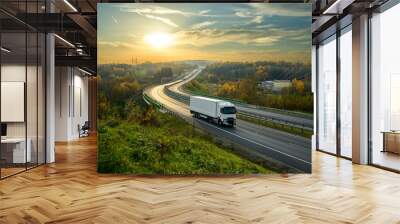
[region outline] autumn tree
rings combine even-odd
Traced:
[[[294,89],[295,93],[297,93],[301,95],[305,94],[304,93],[305,87],[304,81],[302,80],[293,79],[292,82],[292,88]]]
[[[238,90],[239,98],[244,101],[248,101],[255,97],[255,93],[256,95],[257,84],[255,80],[253,79],[242,79],[241,81],[240,79],[238,86]]]
[[[268,76],[267,73],[267,67],[265,65],[261,65],[257,67],[255,74],[255,78],[257,81],[261,81],[266,80]]]
[[[218,93],[216,94],[223,96],[227,96],[227,97],[236,95],[237,89],[237,84],[234,82],[225,82],[218,91]]]

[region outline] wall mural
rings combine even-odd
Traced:
[[[157,174],[174,175],[211,174],[259,174],[311,172],[311,136],[313,132],[313,96],[311,90],[311,4],[248,3],[244,4],[190,3],[163,4],[159,3],[104,3],[98,6],[98,112],[99,138],[98,171],[103,173]]]

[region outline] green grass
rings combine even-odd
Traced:
[[[204,95],[206,96],[211,94],[207,91],[207,90],[195,88],[191,87],[193,88],[188,87],[186,83],[185,85],[182,86],[182,90],[185,92],[189,93],[193,95]]]
[[[158,125],[144,125],[134,121],[99,121],[99,156],[98,171],[102,173],[122,173],[145,174],[233,174],[272,173],[271,169],[264,167],[238,156],[228,149],[215,144],[210,137],[198,132],[190,125],[180,119],[167,114],[162,114],[157,112],[159,118]]]
[[[275,129],[289,133],[309,138],[313,135],[313,132],[308,130],[302,129],[297,127],[287,126],[289,125],[280,124],[270,121],[253,118],[239,114],[237,114],[237,118],[243,120],[256,124]]]

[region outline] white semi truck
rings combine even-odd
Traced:
[[[219,125],[227,125],[231,126],[235,125],[236,121],[236,109],[235,105],[229,102],[221,100],[198,96],[190,96],[190,112],[194,117],[198,118],[202,117],[207,119],[209,122],[213,122]]]

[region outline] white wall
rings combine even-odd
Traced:
[[[75,75],[74,78],[74,103],[72,125],[72,130],[71,134],[76,137],[79,137],[78,127],[77,129],[78,124],[82,126],[85,122],[86,121],[88,121],[88,78],[86,77],[81,76],[80,72],[79,75]]]
[[[55,137],[55,141],[68,141],[79,138],[78,125],[83,125],[85,121],[88,121],[88,78],[81,72],[78,69],[70,67],[56,67],[56,75],[55,108],[55,123],[56,128]]]
[[[23,65],[18,65],[14,64],[14,65],[9,64],[8,66],[7,64],[1,66],[1,77],[2,81],[20,81],[25,82],[25,68],[26,70],[25,64]],[[30,69],[32,69],[32,67],[28,67],[28,71]]]
[[[56,67],[55,70],[55,128],[55,141],[68,141],[69,126],[68,122],[69,112],[69,97],[68,92],[69,94],[69,88],[71,81],[70,75],[69,68],[65,67]]]

